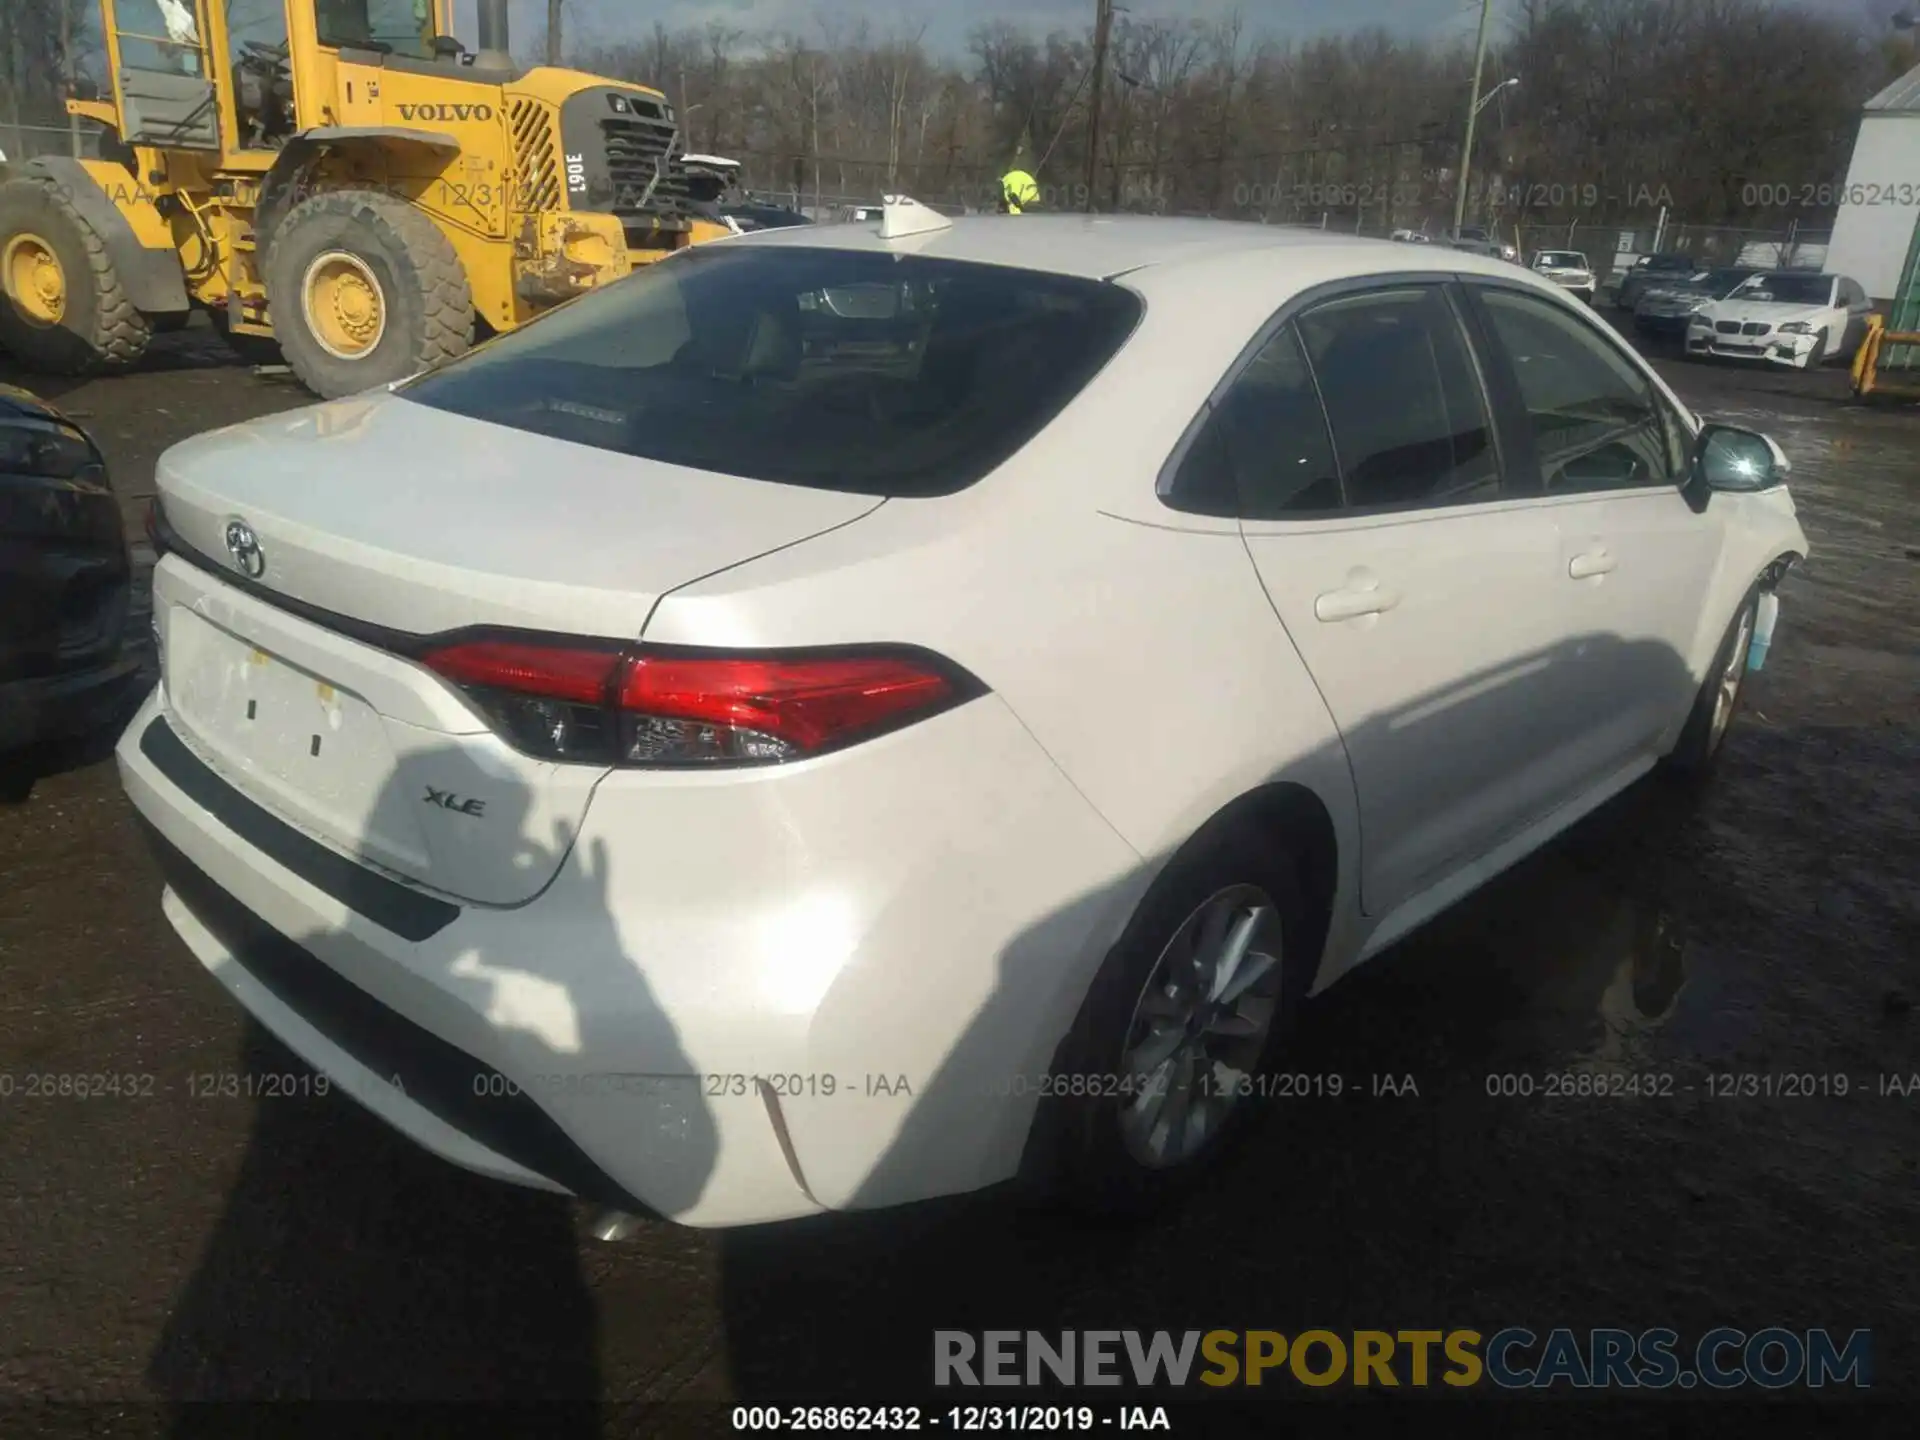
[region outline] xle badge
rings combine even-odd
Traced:
[[[484,802],[479,799],[464,799],[449,792],[426,786],[425,802],[446,810],[478,818],[484,815]]]

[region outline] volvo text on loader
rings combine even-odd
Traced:
[[[689,245],[730,233],[690,207],[676,117],[660,92],[548,66],[520,72],[507,54],[507,0],[479,0],[478,52],[469,52],[451,34],[451,0],[101,0],[112,96],[68,101],[69,110],[107,125],[99,159],[38,158],[0,168],[0,343],[30,367],[68,373],[124,367],[138,360],[154,330],[176,327],[201,306],[243,354],[275,346],[309,388],[329,398],[395,381],[465,351],[478,335],[514,328],[555,304]]]

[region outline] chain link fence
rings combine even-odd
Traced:
[[[80,158],[98,158],[100,131],[98,123],[76,117],[72,125],[28,125],[0,120],[0,154],[12,162],[44,156],[74,156]]]

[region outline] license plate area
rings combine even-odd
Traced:
[[[395,807],[380,802],[395,776],[396,760],[383,718],[364,697],[225,629],[190,608],[168,606],[166,681],[169,706],[208,761],[263,805],[346,850],[410,873],[422,873],[429,860],[417,825],[395,825]]]

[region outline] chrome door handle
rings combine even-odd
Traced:
[[[1381,589],[1357,589],[1349,588],[1326,593],[1315,598],[1314,607],[1316,618],[1323,622],[1336,622],[1387,612],[1399,604],[1401,597],[1397,592]]]
[[[1568,573],[1575,580],[1595,577],[1610,573],[1617,567],[1617,560],[1603,549],[1574,556],[1569,563]]]

